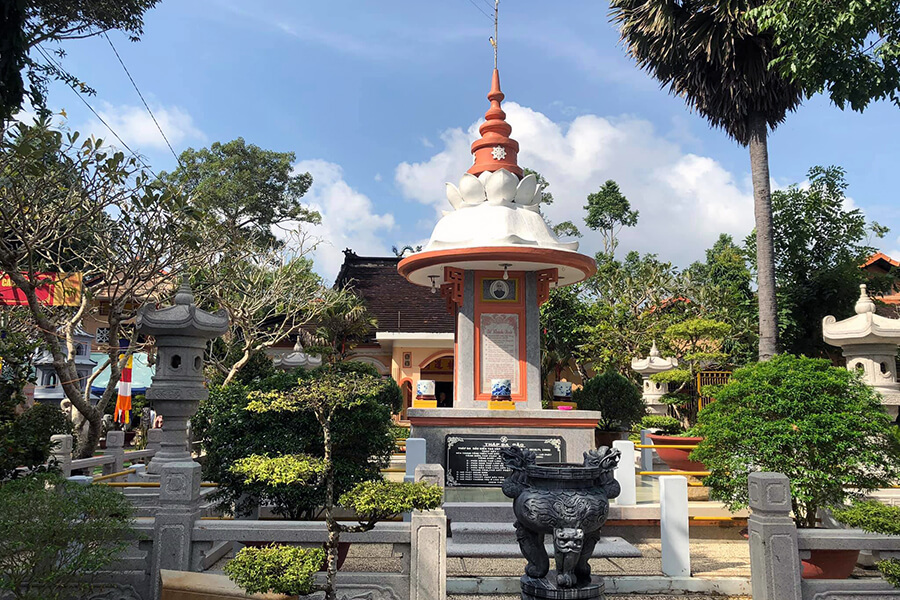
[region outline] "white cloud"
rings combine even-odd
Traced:
[[[303,199],[322,215],[322,224],[309,228],[309,232],[323,241],[313,254],[316,271],[329,281],[335,277],[343,261],[342,249],[349,247],[360,255],[389,256],[390,245],[385,242],[386,234],[393,230],[396,223],[392,214],[376,214],[372,201],[365,195],[352,188],[343,178],[343,170],[339,165],[322,160],[303,160],[294,165],[294,173],[310,172],[314,182]]]
[[[97,112],[113,131],[121,137],[123,141],[136,151],[151,149],[163,150],[167,149],[166,143],[150,115],[143,106],[121,105],[115,106],[105,102]],[[192,140],[203,141],[205,137],[201,130],[195,125],[192,117],[185,109],[175,106],[150,105],[155,117],[169,141],[177,151],[182,143]],[[92,118],[87,125],[88,130],[95,135],[103,138],[113,145],[117,145],[118,141],[98,119]]]
[[[374,181],[379,182],[381,182],[383,179],[381,173],[376,173],[374,177]]]
[[[637,227],[624,230],[620,236],[620,252],[636,249],[642,252],[653,252],[682,266],[703,257],[703,253],[723,231],[741,239],[753,229],[752,191],[744,174],[738,179],[713,159],[685,152],[679,145],[655,131],[651,123],[635,117],[605,118],[594,115],[582,115],[569,122],[556,122],[541,113],[513,102],[503,104],[515,137],[520,143],[519,164],[539,171],[551,184],[555,204],[542,208],[552,221],[573,220],[586,235],[581,240],[583,252],[593,253],[601,247],[600,236],[585,228],[583,218],[587,194],[595,191],[608,179],[615,179],[640,216]],[[395,179],[404,196],[435,207],[436,213],[449,207],[445,198],[444,181],[456,182],[471,164],[470,143],[479,136],[476,122],[465,131],[459,128],[449,129],[442,134],[443,149],[423,163],[402,163],[396,168]]]

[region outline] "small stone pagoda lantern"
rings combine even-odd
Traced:
[[[652,375],[668,371],[678,366],[678,359],[673,357],[662,358],[654,340],[648,356],[644,358],[633,358],[631,364],[631,368],[642,375],[643,381],[643,399],[652,415],[667,415],[667,407],[661,400],[662,396],[669,392],[669,387],[668,383],[655,382],[650,379]]]
[[[321,366],[322,362],[322,357],[317,355],[312,355],[305,353],[301,343],[298,339],[293,348],[293,351],[274,358],[273,362],[273,366],[278,369],[287,371],[302,367],[308,369],[312,369]]]
[[[203,357],[207,342],[224,334],[228,327],[228,318],[224,311],[212,314],[197,308],[189,285],[184,281],[175,296],[173,306],[156,309],[145,305],[140,311],[136,321],[139,333],[155,337],[157,371],[145,396],[153,403],[156,412],[164,417],[161,447],[152,460],[147,470],[150,474],[159,475],[164,464],[176,462],[188,462],[192,460],[187,445],[187,422],[196,412],[199,402],[208,397],[203,370],[204,362]]]
[[[887,318],[877,314],[875,304],[868,295],[864,283],[860,288],[860,297],[855,306],[856,315],[838,322],[834,316],[826,316],[823,320],[823,338],[826,343],[841,348],[846,361],[846,369],[862,371],[865,382],[875,388],[883,397],[882,403],[890,407],[889,413],[896,417],[900,400],[900,384],[897,380],[895,356],[900,345],[900,320]]]
[[[57,374],[54,367],[52,354],[46,349],[35,350],[33,363],[35,367],[37,383],[34,393],[35,402],[57,405],[66,397],[62,387],[59,383]],[[75,353],[74,362],[82,390],[97,364],[91,357],[91,343],[94,337],[77,326],[73,333],[75,344]]]

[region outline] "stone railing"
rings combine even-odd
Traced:
[[[752,473],[749,477],[749,500],[751,515],[748,520],[749,526],[752,596],[754,600],[843,600],[900,598],[900,590],[878,578],[835,580],[805,580],[801,578],[801,559],[812,550],[878,550],[884,558],[900,551],[900,536],[876,535],[853,529],[797,529],[791,515],[791,496],[789,479],[781,473]]]
[[[51,437],[52,446],[51,457],[57,464],[64,477],[70,477],[72,472],[102,466],[102,472],[105,476],[122,472],[126,462],[144,461],[153,457],[160,448],[162,429],[149,429],[147,445],[144,450],[124,451],[124,440],[125,436],[123,431],[108,431],[106,438],[106,449],[99,455],[84,459],[72,459],[72,455],[74,439],[72,435],[55,435]]]

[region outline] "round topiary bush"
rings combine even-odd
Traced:
[[[748,501],[748,473],[763,471],[783,473],[790,479],[794,517],[799,527],[814,527],[817,508],[842,504],[849,497],[861,497],[865,492],[890,485],[900,473],[898,445],[891,431],[891,421],[881,405],[879,395],[854,373],[833,366],[827,360],[781,355],[767,362],[757,363],[736,371],[729,382],[710,393],[717,399],[700,412],[697,433],[705,438],[691,455],[692,460],[701,461],[712,472],[705,480],[713,498],[722,500],[733,510],[745,507]]]
[[[588,379],[581,388],[573,393],[573,401],[577,402],[579,409],[601,411],[601,418],[598,424],[598,428],[604,431],[627,431],[645,415],[646,411],[641,392],[633,383],[623,376],[611,370]]]

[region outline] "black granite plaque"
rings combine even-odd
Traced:
[[[565,454],[565,440],[560,436],[512,435],[484,434],[451,434],[445,437],[446,457],[446,485],[458,487],[499,487],[510,472],[503,463],[499,453],[501,448],[515,446],[526,448],[537,455],[537,463],[561,463]]]

